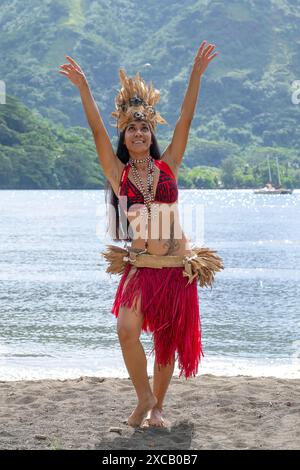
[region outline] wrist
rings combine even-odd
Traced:
[[[198,78],[202,78],[200,77],[202,76],[204,72],[199,70],[199,65],[195,64],[194,64],[192,68],[192,74],[196,75]]]
[[[85,77],[83,78],[82,79],[79,85],[78,84],[78,88],[80,92],[83,91],[83,90],[88,88],[88,83]]]

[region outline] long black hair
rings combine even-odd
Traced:
[[[108,223],[107,230],[113,241],[132,241],[132,237],[130,236],[128,228],[129,226],[129,222],[122,208],[119,203],[119,200],[114,191],[109,181],[106,179],[105,192],[105,201],[108,208],[106,212],[108,217]],[[116,156],[125,165],[129,160],[130,156],[127,148],[124,143],[126,129],[120,133],[117,145]],[[161,154],[157,140],[153,132],[151,131],[152,142],[150,148],[150,155],[156,160],[161,160]],[[126,220],[126,225],[124,228],[124,220]],[[122,217],[120,219],[120,212],[122,213]]]

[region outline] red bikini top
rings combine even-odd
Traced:
[[[155,202],[166,203],[173,203],[177,201],[178,195],[178,186],[174,175],[169,165],[163,160],[154,160],[154,163],[160,171],[159,179],[155,196]],[[144,199],[142,194],[138,188],[132,183],[128,177],[128,174],[131,166],[127,163],[123,170],[120,181],[119,192],[119,196],[127,196],[127,210],[129,210],[130,206],[134,204],[144,204]]]

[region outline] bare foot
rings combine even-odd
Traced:
[[[153,408],[148,414],[147,417],[144,421],[143,423],[143,427],[151,427],[149,426],[158,427],[167,427],[171,424],[169,422],[165,420],[162,416],[162,410],[158,408],[154,407]]]
[[[148,412],[155,406],[157,402],[157,398],[153,395],[143,402],[139,403],[136,408],[129,417],[127,421],[128,424],[133,427],[137,427],[140,426]]]

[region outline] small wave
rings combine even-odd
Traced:
[[[23,357],[21,358],[30,357],[46,357],[53,358],[54,356],[47,354],[35,354],[17,353],[0,353],[0,357]]]

